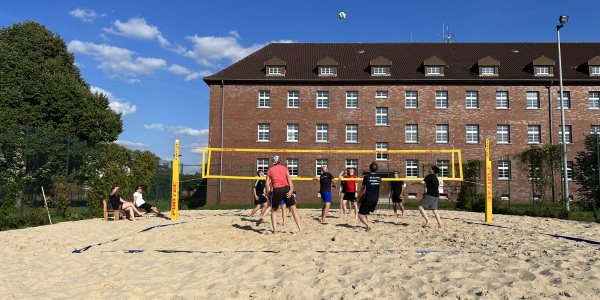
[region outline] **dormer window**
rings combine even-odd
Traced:
[[[600,75],[600,66],[591,66],[591,75]]]
[[[550,67],[548,66],[536,66],[536,75],[550,75]]]
[[[535,76],[553,76],[553,67],[556,63],[554,61],[544,56],[541,57],[533,61],[534,73]]]
[[[374,66],[373,69],[373,74],[376,75],[383,75],[388,73],[387,71],[387,67],[383,66]]]
[[[423,62],[424,69],[426,77],[427,76],[444,76],[444,74],[446,63],[440,59],[435,56],[433,56]]]
[[[589,73],[590,76],[600,76],[600,56],[596,56],[588,61]]]
[[[338,62],[334,60],[329,57],[326,57],[317,62],[317,71],[319,76],[335,76],[337,75],[338,67]]]
[[[440,75],[441,73],[441,66],[428,66],[427,69],[427,75]]]
[[[281,76],[285,75],[286,65],[286,63],[282,60],[276,57],[273,57],[264,63],[265,67],[265,71],[267,76]]]
[[[282,75],[283,73],[282,71],[283,67],[281,66],[269,66],[268,69],[268,74],[271,75]]]
[[[321,70],[320,74],[323,75],[333,75],[334,73],[334,67],[332,66],[323,66],[322,68],[321,66]]]
[[[477,64],[480,76],[498,76],[498,71],[500,64],[501,63],[490,56],[488,56],[484,58],[480,60],[479,60]]]
[[[374,76],[389,76],[391,75],[391,71],[392,63],[391,61],[381,56],[377,58],[370,61],[370,65],[371,75]]]
[[[481,75],[491,75],[495,74],[495,68],[493,67],[482,67],[481,70]]]

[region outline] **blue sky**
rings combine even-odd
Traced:
[[[131,149],[149,150],[165,160],[173,160],[175,138],[179,139],[182,148],[205,147],[208,141],[209,88],[201,79],[219,71],[271,42],[327,43],[364,42],[440,42],[443,25],[447,26],[455,42],[556,42],[556,27],[559,15],[570,15],[569,21],[561,31],[561,42],[600,42],[600,19],[597,15],[600,5],[597,1],[470,1],[400,1],[396,0],[374,1],[258,1],[169,1],[29,1],[14,1],[0,0],[0,25],[6,27],[29,20],[37,22],[62,37],[75,57],[83,77],[92,89],[107,94],[114,110],[123,113],[123,132],[116,142]],[[201,150],[182,149],[180,160],[186,165],[201,164]],[[337,16],[342,10],[348,17],[340,21]],[[187,173],[194,171],[190,168],[184,168]]]

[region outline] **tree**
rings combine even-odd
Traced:
[[[92,93],[88,84],[82,79],[79,69],[75,66],[73,54],[68,52],[65,42],[58,36],[36,22],[28,21],[0,29],[0,127],[11,124],[18,124],[52,130],[92,142],[110,142],[115,140],[122,131],[121,115],[110,109],[107,97],[102,94]]]
[[[562,145],[546,144],[540,144],[538,145],[533,145],[516,154],[515,158],[520,162],[519,167],[525,172],[529,173],[532,181],[534,193],[535,195],[539,195],[539,200],[542,202],[548,202],[552,198],[552,194],[549,188],[556,188],[556,183],[553,177],[555,171],[560,170],[560,166],[562,155]]]
[[[574,179],[581,187],[576,191],[583,197],[582,206],[586,209],[592,210],[596,219],[599,220],[600,212],[600,197],[599,168],[598,153],[600,145],[598,145],[599,134],[591,134],[586,136],[584,144],[585,144],[585,150],[577,152],[576,161],[573,168],[573,175]]]

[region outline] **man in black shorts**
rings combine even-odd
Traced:
[[[419,210],[426,222],[426,224],[422,226],[425,228],[430,226],[430,221],[426,215],[424,207],[425,208],[430,206],[438,223],[438,227],[442,228],[440,217],[438,211],[439,185],[439,181],[436,175],[439,171],[439,168],[436,166],[432,166],[428,171],[429,174],[425,177],[423,181],[412,183],[415,184],[422,184],[426,185],[426,190],[427,190],[419,204]]]
[[[255,207],[249,216],[252,217],[257,212],[261,205],[263,205],[263,208],[261,212],[261,217],[269,207],[267,200],[265,192],[265,188],[266,184],[264,177],[264,172],[261,170],[256,173],[260,177],[255,182],[253,191],[253,195],[254,203]]]
[[[273,191],[272,195],[268,195],[271,199],[271,218],[274,234],[277,234],[277,213],[281,201],[283,200],[291,212],[298,227],[300,233],[304,233],[302,229],[301,222],[296,205],[295,198],[293,195],[294,186],[289,173],[288,169],[280,164],[281,159],[279,155],[275,155],[273,159],[274,166],[268,170],[266,183],[267,191]],[[257,223],[260,224],[262,221],[262,217]]]
[[[352,206],[354,207],[355,217],[357,220],[358,216],[357,198],[358,190],[358,180],[354,180],[350,181],[341,181],[347,183],[346,191],[343,198],[342,204],[344,207],[344,218],[346,217],[345,208],[346,202],[348,202],[350,207],[348,213],[351,214]],[[348,175],[344,175],[343,178],[358,178],[356,174],[356,167],[350,167]]]
[[[393,204],[394,216],[396,217],[398,216],[397,211],[397,206],[399,205],[401,209],[401,216],[405,218],[405,210],[403,204],[403,195],[404,189],[406,185],[405,185],[404,181],[391,181],[390,186],[390,191],[388,195],[388,199],[391,196]],[[394,178],[399,178],[399,172],[395,170],[394,174]]]
[[[370,174],[364,176],[362,185],[359,197],[365,194],[364,200],[361,204],[358,214],[359,214],[359,218],[367,227],[366,231],[368,232],[372,230],[373,228],[371,224],[371,217],[370,213],[374,212],[378,202],[379,196],[379,191],[381,184],[381,176],[375,173],[378,169],[378,166],[376,162],[372,162],[370,165]]]

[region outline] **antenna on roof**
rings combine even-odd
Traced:
[[[445,26],[444,22],[442,28],[442,33],[437,35],[441,35],[442,37],[442,41],[445,43],[452,43],[453,41],[454,34],[449,32],[448,26]]]

